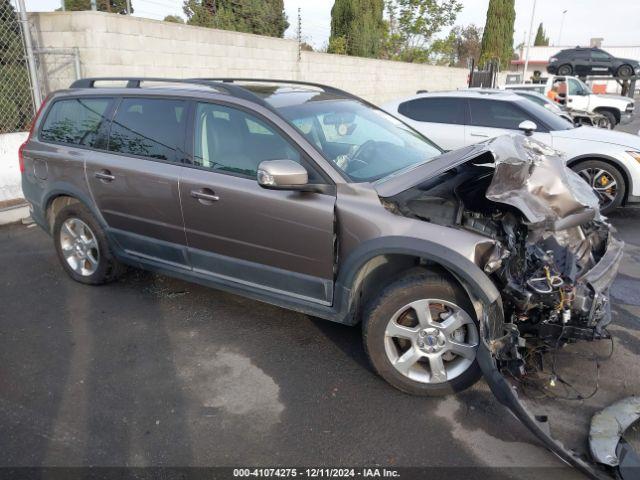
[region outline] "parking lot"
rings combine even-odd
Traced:
[[[273,465],[432,466],[491,467],[490,477],[538,478],[542,467],[549,478],[582,478],[577,472],[563,468],[504,407],[498,404],[484,382],[455,397],[424,399],[401,394],[376,376],[367,363],[360,339],[360,329],[334,324],[188,283],[131,269],[120,282],[101,287],[87,287],[74,282],[61,270],[50,237],[34,226],[16,225],[0,227],[0,440],[0,466],[220,466]],[[610,218],[627,244],[627,259],[612,291],[616,347],[638,361],[640,332],[640,209],[631,208],[618,211]],[[640,129],[640,119],[623,128],[633,132]],[[621,386],[620,397],[632,393],[634,386]],[[474,470],[476,476],[486,478],[488,471]]]

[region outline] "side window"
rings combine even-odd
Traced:
[[[126,98],[121,101],[112,123],[109,137],[108,150],[124,154],[132,154],[161,160],[174,161],[180,160],[177,152],[183,150],[186,118],[186,102],[180,100],[137,98]]]
[[[421,98],[408,101],[401,104],[398,109],[399,113],[413,120],[425,122],[455,124],[464,124],[465,118],[464,110],[466,101],[462,99],[433,97],[434,98]]]
[[[523,120],[532,120],[526,113],[515,105],[507,101],[500,101],[480,99],[470,99],[471,121],[472,125],[506,129],[517,130],[519,125]]]
[[[289,159],[305,165],[309,173],[309,181],[313,183],[324,183],[319,175],[304,162],[298,150],[269,125],[255,117],[240,110],[215,104],[198,103],[196,110],[194,156],[194,164],[214,171],[231,173],[255,179],[257,174],[258,166],[264,160]]]
[[[590,55],[592,60],[601,61],[606,61],[610,59],[610,55],[602,51],[591,51],[591,55]]]
[[[580,95],[585,92],[584,91],[580,83],[575,80],[569,77],[568,82],[568,94],[571,95]]]
[[[111,99],[102,98],[76,98],[65,100],[58,100],[51,107],[38,136],[43,140],[74,145],[80,145],[99,148],[98,141],[98,133],[102,125],[109,120],[105,116]]]

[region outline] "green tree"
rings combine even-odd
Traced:
[[[22,43],[22,36],[15,11],[9,0],[0,0],[0,133],[8,133],[27,129],[33,114],[33,106],[31,96],[30,85],[27,68],[24,59],[24,51]]]
[[[472,24],[467,26],[457,26],[452,29],[446,38],[434,40],[430,48],[430,61],[437,64],[457,67],[466,68],[470,59],[474,59],[477,62],[479,58],[482,33],[482,28]]]
[[[543,27],[543,23],[540,23],[538,28],[534,42],[534,46],[548,46],[549,44],[549,39],[546,35],[546,33]]]
[[[108,12],[122,14],[127,14],[126,4],[126,0],[96,0],[97,7],[98,11]],[[69,11],[76,11],[91,10],[91,0],[64,0],[65,4],[65,9]],[[133,5],[131,5],[131,11],[133,14]]]
[[[383,20],[384,0],[335,0],[331,13],[331,35],[329,41],[329,53],[338,53],[364,57],[377,57],[380,53],[384,35],[385,25]]]
[[[283,37],[285,30],[289,27],[284,9],[284,0],[184,0],[183,10],[187,18],[187,24],[192,25],[278,37]]]
[[[414,62],[425,62],[429,60],[429,46],[433,38],[442,28],[452,25],[463,6],[458,0],[388,0],[386,4],[389,19],[388,24],[388,31],[385,44],[385,58]]]
[[[480,59],[480,63],[494,60],[498,60],[503,69],[507,67],[513,56],[513,42],[515,15],[514,0],[490,0],[488,8],[486,22],[482,39]]]
[[[173,23],[184,23],[184,21],[180,16],[174,15],[167,15],[163,20],[163,21]]]

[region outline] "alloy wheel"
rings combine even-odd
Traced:
[[[71,217],[64,221],[60,230],[60,247],[65,260],[71,269],[78,274],[84,276],[90,276],[97,270],[100,259],[100,253],[98,243],[95,235],[87,224],[77,218]]]
[[[415,381],[432,384],[450,381],[465,372],[474,363],[479,342],[478,329],[469,314],[457,305],[451,302],[438,299],[422,299],[411,303],[399,309],[390,319],[385,330],[385,351],[388,359],[395,369],[403,375]]]
[[[605,209],[614,202],[618,193],[618,184],[613,174],[605,169],[601,168],[586,168],[577,172],[592,188],[599,200],[601,209]]]

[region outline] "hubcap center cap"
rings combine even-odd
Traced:
[[[436,353],[442,350],[445,344],[445,338],[443,333],[439,330],[435,328],[426,328],[419,331],[418,347],[422,350],[428,353]]]

